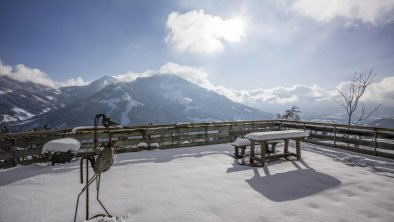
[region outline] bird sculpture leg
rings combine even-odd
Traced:
[[[96,181],[97,197],[97,199],[100,204],[105,211],[109,217],[112,217],[104,206],[99,198],[99,190],[100,186],[101,174],[99,173],[97,178],[98,178]]]
[[[82,190],[79,194],[77,200],[76,209],[75,211],[74,222],[76,222],[77,213],[78,209],[79,201],[80,197],[88,188],[93,182],[93,181],[97,179],[97,174],[94,174],[90,180],[89,178],[89,180],[85,186],[84,186]],[[88,201],[87,199],[86,201]]]

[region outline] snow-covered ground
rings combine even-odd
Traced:
[[[282,160],[270,162],[264,167],[253,167],[241,165],[231,157],[232,146],[228,144],[120,154],[115,155],[115,162],[111,169],[103,174],[100,194],[103,202],[111,214],[118,216],[117,221],[249,221],[363,221],[394,221],[394,161],[303,143],[302,148],[302,161],[288,161]],[[17,167],[0,171],[0,221],[14,222],[37,221],[72,221],[77,197],[82,186],[79,182],[79,162],[75,161],[69,164],[50,166],[34,165]],[[102,212],[94,198],[95,191],[92,185],[91,192],[91,214]],[[79,222],[84,219],[84,195],[80,201]],[[94,221],[105,221],[100,218]]]

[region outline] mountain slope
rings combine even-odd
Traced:
[[[369,126],[385,128],[394,128],[394,117],[390,117],[392,118],[380,118],[372,121],[368,124]]]
[[[72,86],[59,88],[64,96],[65,101],[63,102],[67,103],[71,103],[74,101],[90,97],[90,96],[106,87],[107,86],[118,82],[118,80],[113,77],[109,76],[105,76],[101,78],[94,81],[87,85],[81,86]]]
[[[5,76],[0,76],[0,123],[7,123],[25,120],[37,115],[59,108],[61,105],[62,96],[59,90],[46,86],[29,82],[20,82],[9,78]]]
[[[92,125],[94,116],[99,113],[103,113],[110,116],[112,120],[123,125],[148,124],[152,122],[155,124],[164,124],[182,122],[194,122],[211,121],[264,119],[270,118],[272,115],[250,107],[236,103],[223,96],[200,87],[174,75],[155,75],[150,77],[140,78],[128,83],[120,82],[115,82],[107,84],[101,89],[87,97],[83,98],[78,93],[74,94],[68,92],[68,105],[51,112],[36,116],[30,122],[25,124],[26,128],[38,127],[46,123],[53,127],[61,128],[85,125]]]

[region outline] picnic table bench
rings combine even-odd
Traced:
[[[285,157],[286,159],[290,156],[295,156],[298,161],[301,157],[301,148],[300,143],[302,139],[309,136],[308,132],[296,130],[285,130],[283,131],[276,131],[258,132],[252,133],[245,135],[245,138],[250,140],[251,143],[250,148],[250,156],[249,160],[251,165],[253,165],[255,160],[260,162],[263,167],[267,158],[271,159],[274,158],[278,158]],[[276,141],[279,140],[284,140],[285,144],[284,145],[284,152],[281,154],[275,154],[267,156],[266,149],[271,141]],[[296,146],[296,153],[292,153],[288,151],[289,140],[295,140]],[[258,142],[260,144],[261,152],[261,158],[255,156],[255,146]]]

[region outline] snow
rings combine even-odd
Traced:
[[[296,130],[285,130],[283,131],[276,131],[258,132],[252,133],[245,135],[245,138],[255,140],[270,140],[283,139],[299,137],[305,137],[309,136],[309,133],[304,131]]]
[[[121,124],[125,125],[129,124],[130,120],[128,116],[133,107],[140,106],[138,105],[143,105],[143,104],[136,100],[131,99],[131,96],[129,100],[125,109],[121,114]]]
[[[7,89],[3,90],[0,90],[0,95],[3,95],[13,92],[13,90]]]
[[[150,143],[150,145],[149,146],[153,148],[159,148],[159,143]]]
[[[220,119],[212,118],[201,118],[197,117],[187,116],[187,118],[194,122],[201,123],[209,123],[217,121],[220,121]]]
[[[391,221],[394,217],[394,195],[392,188],[394,181],[394,161],[310,144],[302,142],[302,161],[289,161],[283,160],[268,162],[265,167],[253,167],[242,165],[230,155],[234,148],[229,144],[224,144],[184,148],[146,151],[116,154],[114,164],[109,171],[103,173],[101,178],[100,197],[109,212],[118,218],[98,218],[91,221],[116,221],[121,222],[148,221],[262,221],[267,222],[290,221],[322,222],[327,221]],[[79,161],[52,166],[32,165],[0,170],[0,221],[42,221],[72,221],[77,196],[83,185],[79,183]],[[93,185],[90,190],[91,216],[103,212],[94,197],[96,192]],[[81,196],[78,221],[83,221],[85,200]],[[290,151],[294,152],[295,143],[290,142]],[[283,145],[279,145],[276,150],[283,150]],[[348,164],[349,160],[360,164]]]
[[[72,129],[72,133],[78,133],[78,131],[88,130],[92,130],[96,127],[92,126],[80,126],[76,127]],[[124,128],[120,125],[112,126],[112,125],[108,127],[111,129],[121,129]],[[105,129],[107,128],[103,126],[99,126],[96,128],[101,129]]]
[[[191,103],[192,101],[192,99],[188,97],[184,97],[182,91],[178,90],[174,90],[172,91],[168,91],[170,92],[163,93],[163,97],[167,100],[171,101],[172,102],[177,102],[177,103],[185,105]]]
[[[251,145],[251,141],[249,139],[241,138],[235,138],[237,139],[233,142],[231,144],[235,146],[249,146]]]
[[[32,96],[39,102],[45,103],[49,103],[49,102],[38,96],[34,95]]]
[[[15,113],[15,115],[14,115],[17,120],[24,120],[32,118],[34,115],[31,113],[23,109],[18,107],[14,107],[13,109],[12,107],[12,111],[16,112]]]
[[[2,114],[1,117],[0,122],[5,123],[10,122],[17,121],[19,120],[15,117],[7,114]]]
[[[66,152],[70,150],[73,151],[78,151],[81,145],[79,141],[75,139],[71,138],[64,138],[60,139],[52,140],[44,144],[42,151],[43,154],[46,153],[50,151],[55,152],[59,151],[62,152]]]
[[[46,96],[47,99],[50,100],[54,101],[56,99],[52,96]]]
[[[44,108],[40,114],[46,113],[50,111],[52,109],[50,108],[45,108],[45,110]]]
[[[137,144],[137,147],[148,147],[149,145],[145,142],[141,142]]]
[[[126,125],[129,124],[129,118],[128,116],[133,107],[144,105],[144,104],[134,99],[124,90],[120,88],[118,88],[116,89],[120,91],[123,93],[121,97],[119,98],[113,98],[102,100],[99,101],[99,103],[105,104],[109,106],[111,108],[111,112],[115,110],[119,107],[116,103],[123,102],[127,102],[125,110],[122,112],[121,113],[121,123],[122,125]]]

